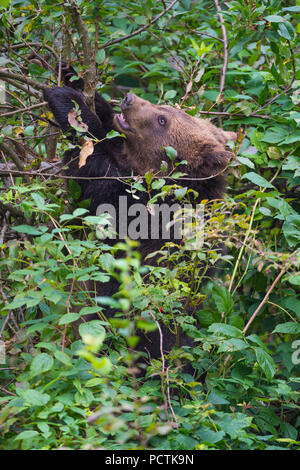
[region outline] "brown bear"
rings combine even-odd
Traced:
[[[230,149],[226,148],[226,141],[236,139],[236,134],[216,127],[207,120],[193,117],[179,109],[164,105],[155,105],[128,92],[121,105],[122,114],[114,114],[110,105],[96,92],[95,97],[95,105],[96,115],[87,108],[82,91],[67,87],[47,89],[44,94],[57,121],[63,130],[70,132],[73,143],[77,143],[76,133],[69,124],[68,115],[76,103],[80,110],[81,119],[88,127],[85,135],[94,137],[95,143],[93,152],[86,160],[85,164],[79,167],[78,160],[80,149],[75,147],[66,152],[64,159],[68,167],[67,174],[75,178],[82,177],[88,178],[77,180],[82,190],[81,199],[91,199],[90,209],[92,213],[99,213],[99,208],[109,204],[115,208],[118,216],[120,211],[120,196],[126,196],[128,211],[138,201],[147,204],[149,197],[146,190],[133,194],[128,191],[128,184],[119,177],[142,176],[151,169],[157,177],[162,175],[161,169],[162,161],[167,161],[163,175],[171,174],[172,168],[185,173],[184,185],[196,192],[198,201],[222,198],[225,188],[225,169],[233,155]],[[162,237],[155,239],[148,238],[141,235],[138,239],[143,260],[151,253],[160,249],[167,240]],[[141,340],[140,348],[145,348],[150,356],[157,358],[160,354],[160,339],[157,332]],[[118,289],[117,283],[113,280],[99,287],[99,295],[112,296]],[[175,338],[162,323],[162,330],[164,341],[164,351],[168,352],[175,343]],[[105,139],[106,134],[113,129],[126,136]],[[172,160],[168,159],[165,149],[172,147],[176,151]],[[190,339],[182,335],[181,344],[191,344]],[[170,193],[165,200],[168,205],[175,201]],[[87,179],[94,177],[103,177],[100,179]],[[150,262],[155,263],[156,258],[152,258]],[[112,311],[107,315],[113,315]]]
[[[125,134],[124,149],[130,164],[137,174],[142,175],[151,169],[155,172],[159,172],[162,160],[166,158],[164,148],[171,146],[177,150],[177,161],[187,160],[187,173],[193,177],[210,177],[219,173],[228,163],[233,154],[224,148],[227,141],[236,139],[236,134],[232,132],[227,132],[216,127],[208,120],[192,117],[180,109],[165,105],[155,105],[128,92],[121,105],[122,113],[115,115],[113,125],[115,129]],[[221,179],[212,182],[215,193],[210,196],[217,198],[221,196],[224,189]]]

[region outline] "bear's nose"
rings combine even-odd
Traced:
[[[126,106],[130,106],[133,102],[133,97],[135,96],[131,93],[127,93],[122,103],[122,104]]]

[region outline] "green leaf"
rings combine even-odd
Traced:
[[[300,6],[292,6],[290,7],[286,7],[282,9],[282,11],[295,12],[300,12]]]
[[[187,189],[187,187],[183,187],[178,189],[177,188],[174,192],[175,196],[178,200],[184,199],[182,198],[186,195],[188,187]]]
[[[249,346],[246,342],[240,339],[235,338],[231,338],[233,339],[226,340],[221,343],[218,350],[218,353],[225,352],[230,352],[239,351],[245,349],[247,349]]]
[[[95,60],[97,64],[102,64],[104,62],[105,58],[105,51],[104,49],[100,49],[95,56]]]
[[[150,320],[144,319],[139,319],[137,322],[137,328],[144,330],[146,332],[154,331],[157,329],[157,325],[156,324],[153,320],[149,319]]]
[[[300,215],[291,215],[287,216],[286,220],[283,225],[283,233],[288,243],[291,247],[297,246],[300,242]]]
[[[261,187],[266,188],[273,188],[275,187],[264,178],[258,174],[253,172],[250,172],[243,175],[242,179],[247,179],[253,183]]]
[[[261,348],[255,348],[255,350],[257,361],[260,367],[264,373],[268,380],[271,380],[275,374],[276,370],[276,367],[274,362],[271,356],[265,351]]]
[[[178,152],[177,154],[177,150],[170,146],[168,146],[164,148],[165,150],[166,155],[172,160],[172,161],[176,159]]]
[[[259,212],[260,210],[260,213],[266,216],[272,216],[272,214],[270,210],[271,209],[269,209],[265,207],[260,207]]]
[[[57,360],[61,362],[67,366],[70,367],[72,367],[72,362],[69,356],[64,352],[60,350],[56,350],[54,354]]]
[[[230,313],[233,307],[233,300],[231,295],[227,288],[223,286],[214,285],[212,292],[212,296],[217,307],[219,313]]]
[[[263,136],[262,141],[268,143],[278,143],[282,141],[287,136],[287,132],[285,128],[281,127],[273,127],[269,129],[268,129],[265,135]]]
[[[225,432],[223,431],[219,431],[217,432],[211,429],[207,426],[202,426],[201,428],[196,431],[195,436],[196,437],[202,442],[212,443],[213,444],[220,441],[221,440],[225,437]],[[228,400],[226,404],[230,403],[228,402]],[[210,401],[212,400],[207,400]]]
[[[116,131],[113,130],[111,131],[107,134],[105,138],[108,139],[112,139],[116,137],[124,137],[125,139],[125,135],[122,133],[120,133]]]
[[[291,312],[296,314],[297,318],[299,318],[300,320],[300,298],[297,298],[296,294],[295,296],[291,295],[282,299],[279,303],[279,305],[286,309],[290,310]]]
[[[153,182],[152,183],[151,187],[153,188],[151,189],[157,190],[163,187],[165,184],[166,183],[164,179],[158,179]]]
[[[293,334],[300,334],[300,324],[299,324],[295,322],[288,322],[277,325],[276,327],[273,331],[272,333],[276,333]]]
[[[209,332],[220,333],[226,336],[237,338],[239,338],[243,337],[243,335],[242,331],[235,327],[234,326],[221,323],[213,323],[213,324],[209,326],[208,330]]]
[[[169,100],[174,98],[176,96],[177,92],[176,90],[170,90],[166,92],[164,98],[165,100]]]
[[[62,316],[59,321],[59,325],[62,325],[71,323],[77,320],[81,317],[81,315],[76,313],[70,313]]]
[[[100,254],[99,260],[101,264],[101,265],[105,270],[110,271],[114,265],[115,261],[114,257],[109,253],[105,253],[101,255]]]
[[[297,170],[299,167],[300,169],[300,158],[296,156],[290,155],[292,156],[289,156],[283,165],[283,170],[292,170],[290,171]]]
[[[41,235],[44,233],[38,230],[34,227],[27,225],[20,225],[18,226],[13,227],[14,230],[18,232],[23,233],[30,235]]]
[[[98,338],[99,337],[104,339],[106,334],[104,328],[98,320],[93,320],[88,322],[80,324],[79,328],[79,332],[81,336],[82,337],[86,335],[90,335]]]
[[[296,286],[300,285],[300,274],[295,274],[297,275],[291,275],[288,279],[288,280],[292,285],[296,285]]]
[[[90,212],[87,209],[83,208],[77,208],[73,213],[73,217],[78,217],[83,215],[84,214]]]
[[[294,29],[290,23],[284,22],[286,23],[279,23],[278,27],[279,29],[279,35],[284,38],[291,41],[294,37]]]
[[[83,307],[80,311],[80,316],[91,314],[97,313],[101,312],[101,307],[97,306],[92,306],[94,307]]]
[[[49,355],[45,353],[41,353],[35,357],[31,363],[30,368],[30,375],[31,377],[35,377],[35,376],[43,373],[51,369],[52,369],[54,361],[52,357]]]
[[[247,166],[251,168],[255,168],[255,166],[253,162],[248,158],[246,157],[242,157],[238,156],[237,159],[240,163]]]
[[[50,395],[44,393],[40,393],[39,391],[31,389],[30,389],[23,391],[22,397],[27,404],[34,406],[44,406],[48,403],[50,399]]]
[[[285,144],[287,145],[292,143],[299,142],[300,140],[300,130],[296,131],[292,134],[288,135],[281,143],[281,144]]]
[[[276,23],[280,23],[284,21],[285,21],[284,18],[278,15],[269,15],[264,18],[264,19],[269,22],[272,23],[272,22]]]
[[[28,430],[20,433],[13,439],[16,441],[21,440],[25,440],[34,438],[34,437],[38,436],[39,433],[36,431],[32,430]]]
[[[99,378],[93,378],[91,379],[90,379],[85,383],[85,387],[93,387],[101,385],[102,382],[103,384],[103,379]]]

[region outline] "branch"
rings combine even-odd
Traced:
[[[16,218],[17,218],[21,219],[26,220],[26,219],[23,213],[18,209],[10,204],[6,203],[3,203],[1,200],[0,202],[0,211],[1,209],[4,213],[8,211],[8,212],[12,213],[10,214]]]
[[[28,183],[30,183],[30,179],[28,175],[26,174],[23,163],[19,158],[18,156],[11,147],[4,142],[3,141],[0,145],[0,149],[10,157],[13,161],[18,169],[24,176],[24,180]],[[13,173],[9,169],[7,172],[9,174]]]
[[[71,15],[76,27],[82,44],[84,65],[86,68],[84,74],[84,92],[85,90],[87,104],[91,111],[95,113],[95,103],[94,97],[97,78],[97,70],[96,65],[94,59],[94,51],[89,37],[88,30],[85,24],[82,19],[78,9],[76,5],[71,1],[70,5]]]
[[[125,181],[127,180],[136,180],[137,175],[120,176],[110,176],[88,177],[74,176],[64,175],[57,173],[36,172],[32,171],[12,170],[6,170],[0,168],[0,175],[10,174],[18,176],[29,175],[27,176],[42,177],[59,178],[63,179],[84,180],[88,181],[97,180],[116,180],[125,184],[130,184]],[[168,180],[177,181],[204,181],[212,179],[224,173],[228,169],[228,165],[224,169],[217,173],[217,174],[202,178],[185,177],[181,177],[175,178],[171,176],[164,176],[164,179]],[[152,178],[156,179],[160,179],[162,177],[157,175]],[[145,178],[139,175],[139,178]]]
[[[45,102],[40,103],[24,108],[19,108],[12,111],[6,113],[0,114],[0,118],[10,116],[18,113],[22,113],[30,111],[30,110],[45,106],[46,105],[48,105],[48,102],[44,101]]]
[[[243,330],[244,335],[245,334],[251,324],[252,323],[259,312],[268,299],[269,296],[272,291],[275,287],[278,282],[282,276],[286,271],[286,270],[284,267],[277,276],[268,290],[264,298],[259,305],[251,317],[246,325]]]
[[[221,115],[232,117],[242,117],[247,118],[252,117],[266,119],[273,120],[273,118],[267,115],[256,115],[256,113],[260,110],[258,110],[253,113],[249,115],[246,115],[242,113],[233,113],[217,111],[218,112],[206,111],[197,111],[200,113],[198,114],[214,115],[218,116]]]
[[[44,84],[31,79],[22,75],[5,70],[1,69],[3,70],[0,70],[0,79],[3,79],[5,82],[5,79],[10,79],[20,81],[40,90],[44,90],[48,88],[48,86]]]
[[[151,20],[145,25],[132,33],[113,40],[111,40],[100,46],[99,45],[99,49],[102,49],[114,44],[116,44],[123,41],[131,38],[141,33],[147,29],[156,22],[164,15],[176,4],[178,0],[173,0],[170,5],[166,8],[159,14]]]
[[[224,19],[221,13],[221,8],[219,2],[219,0],[214,0],[215,5],[218,12],[218,17],[219,15],[221,29],[222,33],[223,41],[224,54],[223,65],[221,73],[220,80],[219,94],[217,98],[216,102],[219,102],[222,97],[225,87],[225,82],[226,72],[228,64],[228,41],[226,28]]]
[[[42,96],[41,92],[34,90],[31,86],[27,85],[23,85],[20,83],[14,81],[14,80],[6,78],[5,81],[6,83],[15,87],[16,88],[21,90],[27,94],[31,95],[39,100]]]
[[[34,42],[30,43],[23,43],[12,45],[11,44],[10,49],[17,49],[27,47],[31,47],[29,46],[35,47],[39,47],[40,49],[44,48],[48,50],[54,55],[55,59],[59,58],[58,57],[58,56],[54,49],[48,45],[40,42]]]

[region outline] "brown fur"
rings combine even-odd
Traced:
[[[164,147],[172,146],[178,151],[178,160],[188,160],[187,173],[193,172],[192,176],[212,176],[207,174],[212,165],[207,161],[213,154],[214,158],[214,172],[219,171],[227,165],[232,154],[224,149],[227,141],[236,139],[236,134],[232,132],[227,132],[214,126],[210,121],[190,116],[180,109],[164,105],[155,105],[130,93],[130,104],[126,104],[126,99],[122,106],[122,112],[129,128],[123,126],[118,114],[115,116],[113,124],[115,129],[125,134],[126,138],[124,145],[129,162],[138,174],[142,174],[151,169],[155,172],[160,170],[161,161],[166,159]],[[165,125],[160,125],[158,120],[162,117],[165,121]]]

